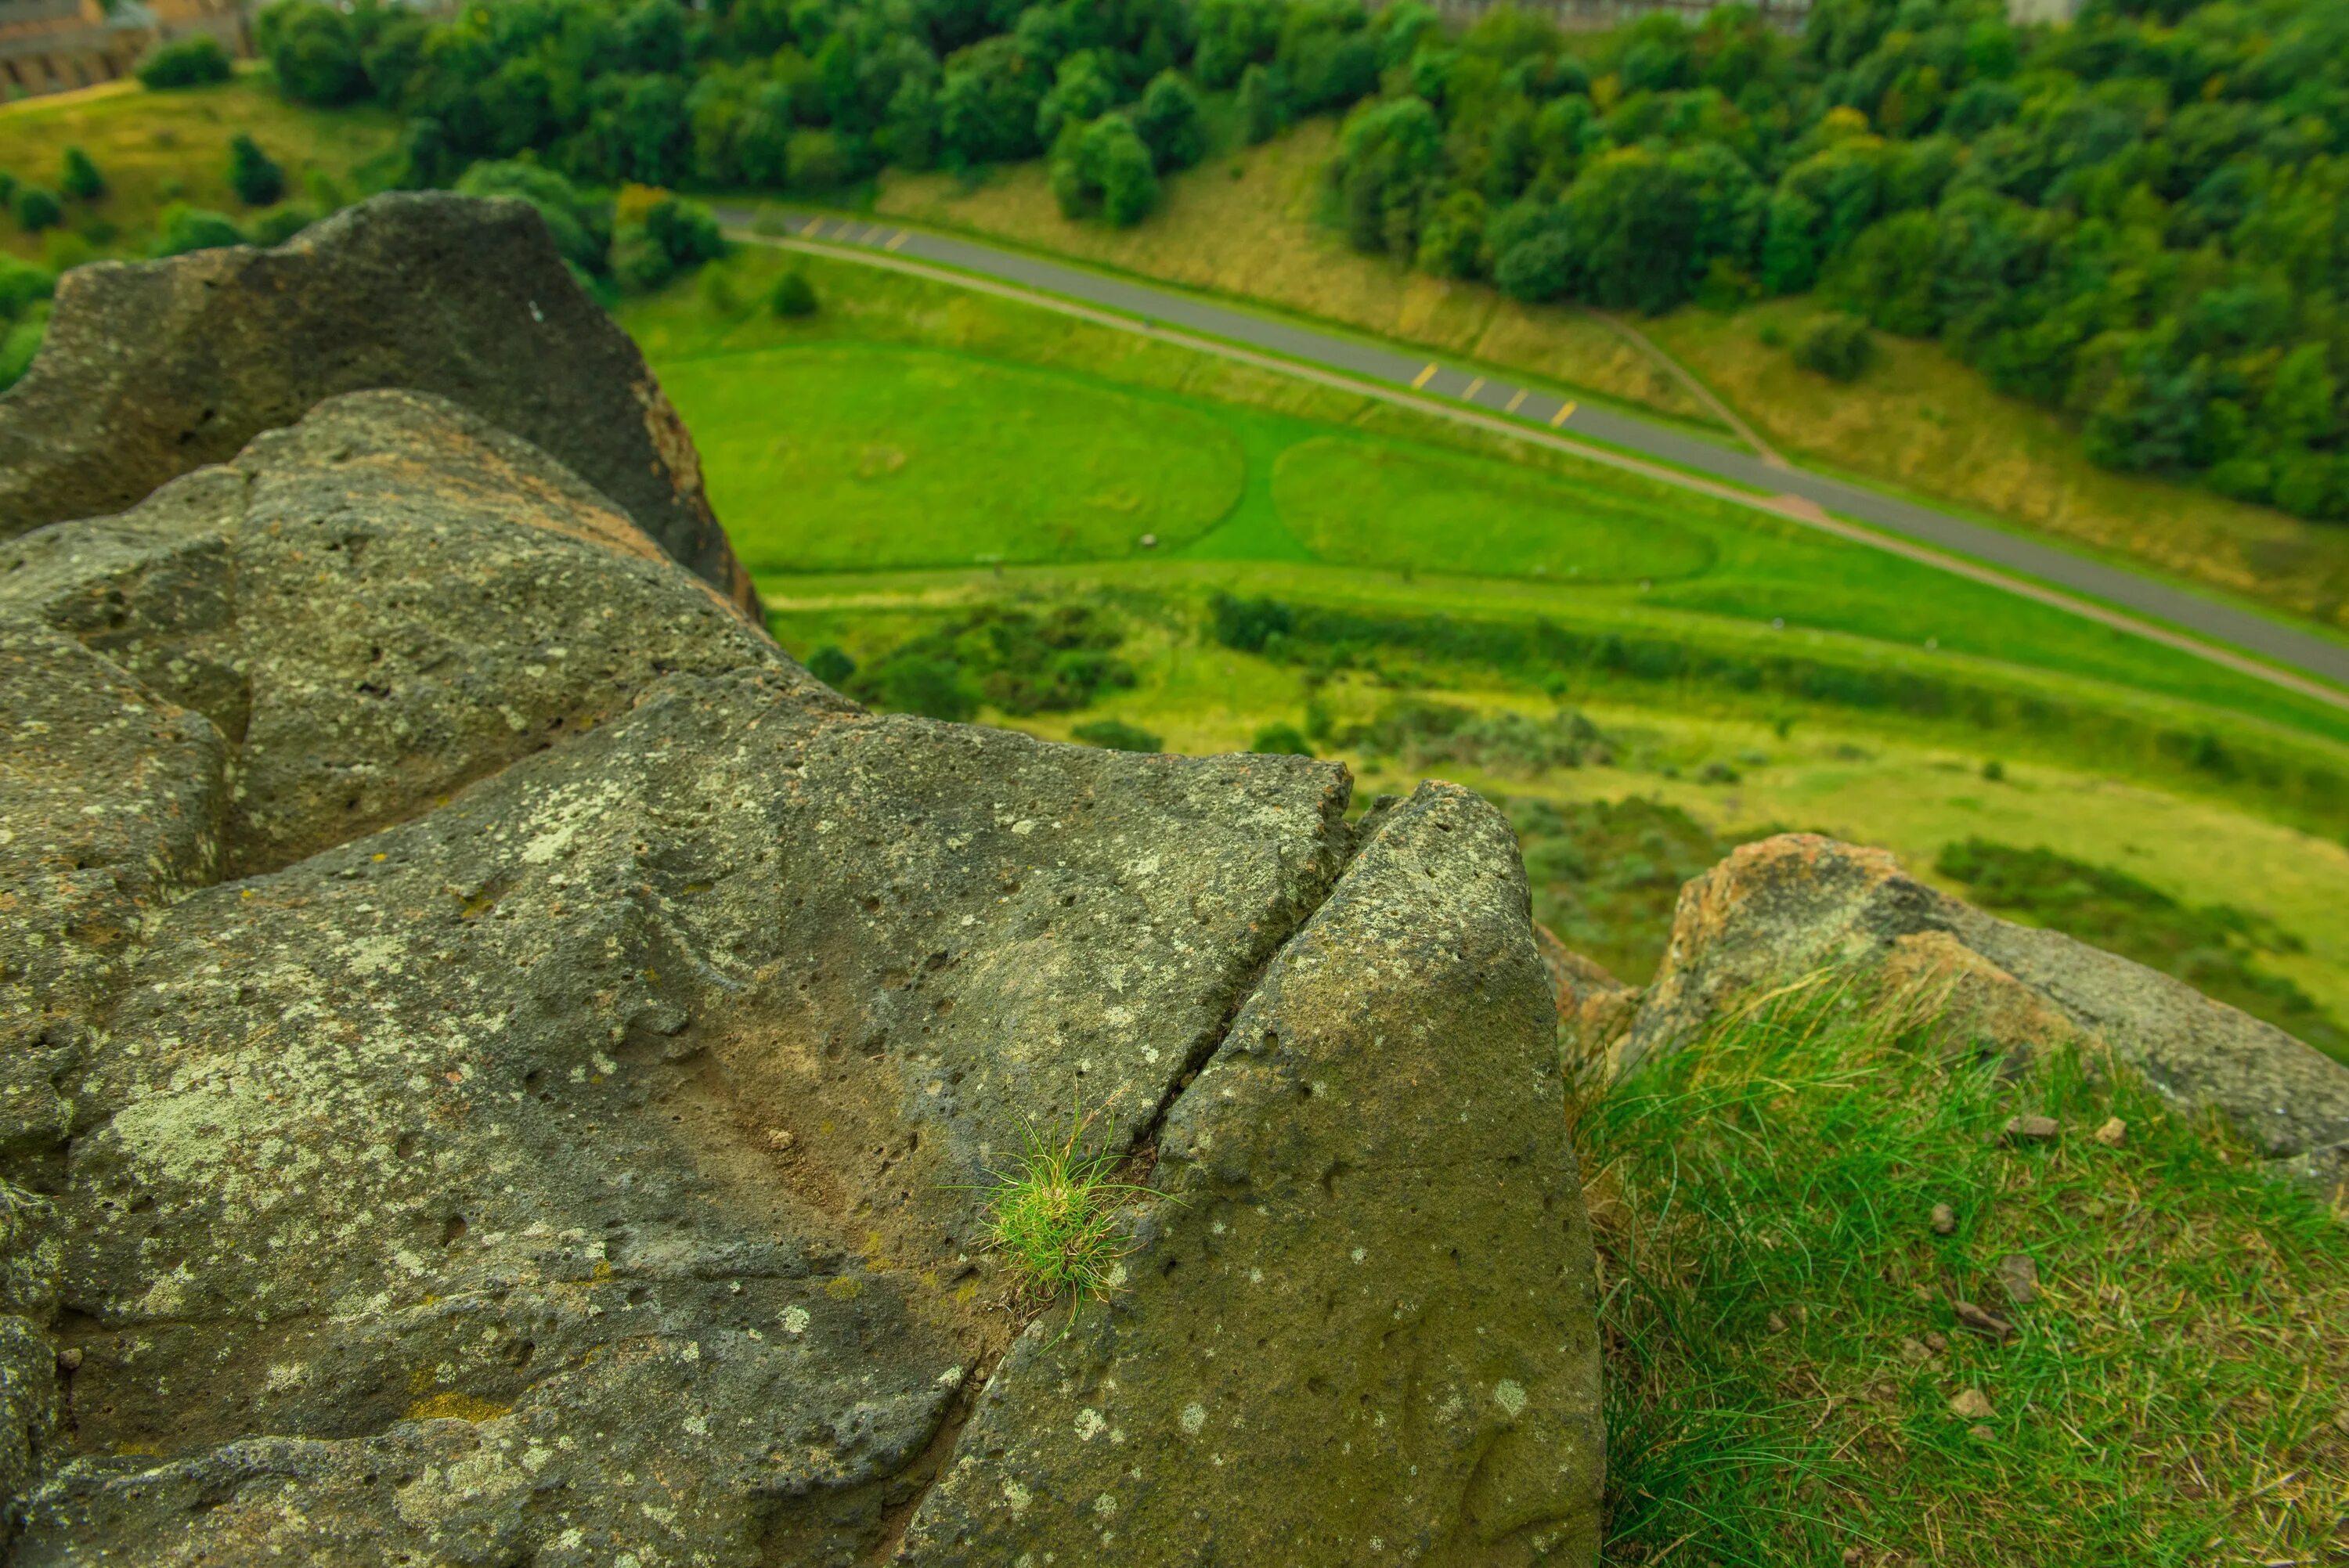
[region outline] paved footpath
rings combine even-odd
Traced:
[[[756,232],[748,210],[720,207],[717,215],[736,238],[846,249],[925,274],[940,268],[1051,295],[1131,319],[1109,323],[1173,338],[1200,334],[1212,352],[1232,344],[1292,363],[1275,366],[1437,414],[1538,440],[1677,484],[1748,504],[2048,603],[2349,709],[2349,646],[2118,567],[1836,479],[1766,463],[1761,458],[1629,412],[1590,406],[1408,353],[1183,293],[968,240],[875,221],[777,208],[789,238]],[[1658,460],[1653,464],[1613,459],[1606,448]],[[1839,526],[1830,513],[1856,520],[1868,528]],[[2215,642],[2250,652],[2271,664],[2244,658]]]

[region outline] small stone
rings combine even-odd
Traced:
[[[1945,1236],[1952,1234],[1956,1228],[1956,1217],[1952,1207],[1946,1203],[1934,1204],[1930,1212],[1930,1226],[1935,1234]]]
[[[56,1361],[59,1369],[67,1372],[77,1370],[83,1363],[84,1352],[81,1346],[65,1346],[57,1351]]]
[[[2024,1141],[2044,1142],[2054,1140],[2061,1133],[2061,1124],[2055,1119],[2042,1115],[2023,1115],[2010,1118],[2003,1127],[2003,1137],[2009,1144]]]
[[[1846,1547],[1841,1555],[1841,1562],[1848,1568],[1865,1562],[1865,1553],[1863,1548],[1856,1546]]]
[[[1913,1337],[1904,1337],[1900,1343],[1900,1353],[1904,1360],[1913,1365],[1930,1359],[1933,1353],[1923,1343]]]
[[[765,1134],[765,1143],[771,1151],[779,1153],[788,1152],[795,1146],[796,1139],[789,1130],[778,1128],[770,1128]]]
[[[2018,1305],[2028,1305],[2038,1297],[2038,1272],[2034,1259],[2023,1253],[2008,1253],[2000,1258],[1995,1266],[1997,1275],[2011,1298]]]
[[[2119,1148],[2125,1142],[2127,1131],[2127,1125],[2125,1120],[2117,1117],[2110,1118],[2091,1135],[2097,1143],[2108,1148]]]
[[[1944,1353],[1948,1350],[1949,1343],[1947,1336],[1937,1331],[1930,1331],[1923,1337],[1924,1342],[1929,1350],[1937,1355]]]
[[[1996,1436],[1994,1429],[1986,1425],[1978,1424],[1969,1428],[1968,1434],[1971,1439],[1979,1443],[1987,1443],[1994,1440]]]
[[[1987,1420],[1997,1413],[1990,1398],[1979,1388],[1968,1387],[1950,1399],[1949,1408],[1952,1414],[1969,1420]]]
[[[2002,1317],[1969,1301],[1959,1300],[1952,1302],[1952,1309],[1961,1326],[1982,1336],[2001,1342],[2014,1332],[2013,1325]]]
[[[1773,1334],[1784,1333],[1787,1326],[1785,1319],[1780,1314],[1774,1312],[1767,1318],[1767,1329]]]
[[[1158,543],[1157,536],[1154,533],[1145,533],[1140,537],[1140,545],[1145,549],[1154,549]]]

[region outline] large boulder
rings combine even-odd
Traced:
[[[521,201],[398,191],[376,197],[319,223],[276,249],[221,248],[145,263],[99,263],[70,270],[60,281],[44,348],[23,380],[0,398],[0,537],[129,507],[173,477],[232,458],[261,431],[293,424],[319,401],[350,391],[397,387],[441,395],[542,449],[606,496],[667,553],[755,616],[756,594],[709,507],[693,442],[632,343],[571,277],[536,211]]]
[[[544,455],[435,397],[378,391],[336,399],[119,517],[60,524],[19,540],[0,582],[3,730],[0,931],[10,1128],[0,1172],[27,1194],[1,1245],[0,1365],[0,1482],[19,1485],[20,1563],[755,1563],[1183,1562],[1589,1563],[1601,1471],[1592,1266],[1521,872],[1505,824],[1472,796],[1438,788],[1353,825],[1344,769],[1302,758],[1138,757],[860,710],[824,688],[630,531],[618,507]],[[988,1183],[1031,1130],[1075,1123],[1137,1169],[1128,1288],[1079,1317],[1028,1312],[985,1250]]]
[[[2261,1148],[2276,1172],[2334,1191],[2349,1183],[2349,1069],[2271,1025],[2206,997],[2186,984],[2060,934],[1999,920],[1905,874],[1891,853],[1807,834],[1787,834],[1744,845],[1682,891],[1666,958],[1628,1029],[1586,1045],[1617,1074],[1692,1042],[1727,1006],[1827,969],[1877,968],[1905,987],[1933,986],[1988,1036],[2023,1048],[2073,1037],[2099,1041],[2191,1115],[2215,1115]]]

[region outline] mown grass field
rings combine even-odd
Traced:
[[[2349,741],[2349,716],[2187,655],[1949,574],[1744,509],[1331,389],[940,284],[839,261],[747,246],[705,278],[622,311],[710,459],[712,496],[753,571],[948,568],[1042,560],[1040,542],[1067,535],[1054,563],[1216,560],[1358,568],[1369,577],[1319,580],[1350,596],[1436,610],[1658,628],[1685,637],[1772,635],[1841,656],[1943,674],[1965,663],[2064,681],[2092,680],[2198,705],[2212,724],[2248,717]],[[776,317],[761,303],[776,276],[804,266],[826,307],[803,322]],[[1163,448],[1123,478],[1105,457],[1145,427]],[[1235,451],[1247,467],[1236,489],[1217,476]],[[1204,531],[1199,508],[1224,493],[1232,499]]]
[[[1857,477],[1889,484],[2338,627],[2349,625],[2349,530],[2302,521],[2195,488],[2106,471],[2087,460],[2077,436],[2051,412],[2001,396],[1936,346],[1878,335],[1881,362],[1855,386],[1841,386],[1795,366],[1788,349],[1764,342],[1763,328],[1775,323],[1789,344],[1818,305],[1807,296],[1728,314],[1691,306],[1640,326],[1785,452]],[[1478,284],[1443,281],[1354,253],[1316,220],[1335,123],[1314,119],[1258,148],[1227,151],[1167,181],[1162,207],[1129,231],[1061,218],[1040,166],[997,170],[974,187],[946,175],[888,174],[872,202],[875,211],[1271,305],[1704,424],[1710,418],[1671,375],[1601,324],[1573,309],[1523,306]]]
[[[364,164],[394,148],[398,127],[388,111],[365,107],[322,113],[283,101],[265,77],[248,71],[227,82],[160,93],[128,83],[0,106],[0,167],[22,181],[57,189],[66,147],[78,145],[91,156],[108,183],[106,193],[92,201],[67,200],[65,224],[44,234],[27,234],[8,216],[0,216],[0,249],[29,260],[72,263],[96,255],[142,254],[162,207],[180,200],[242,220],[255,211],[242,206],[227,181],[229,140],[245,130],[286,170],[289,198],[299,200],[312,173],[347,188]]]

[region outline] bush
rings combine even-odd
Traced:
[[[789,318],[802,318],[815,314],[819,307],[817,296],[804,272],[796,267],[785,273],[777,280],[770,297],[771,309],[775,315]]]
[[[1257,754],[1311,757],[1313,753],[1306,738],[1296,726],[1284,722],[1278,722],[1263,727],[1258,730],[1249,748],[1250,752]]]
[[[94,200],[105,192],[106,185],[100,171],[85,150],[78,146],[69,146],[64,150],[61,187],[67,195],[83,201]]]
[[[1840,383],[1855,382],[1874,362],[1877,352],[1875,342],[1864,323],[1857,318],[1840,315],[1825,317],[1813,325],[1795,349],[1796,364]]]
[[[613,225],[611,201],[585,193],[561,174],[527,160],[492,160],[474,164],[457,181],[454,189],[463,194],[481,197],[506,197],[521,200],[535,208],[546,224],[559,253],[568,262],[591,273],[604,272],[608,263]]]
[[[982,700],[1010,715],[1075,710],[1088,706],[1103,687],[1130,687],[1135,683],[1132,669],[1110,655],[1123,642],[1123,633],[1112,621],[1083,605],[1070,604],[1043,613],[989,605],[894,648],[854,674],[846,693],[880,707],[958,720],[969,717]]]
[[[45,188],[30,185],[19,186],[14,197],[13,209],[16,222],[26,232],[32,233],[54,227],[62,222],[63,211],[57,198]]]
[[[836,645],[826,645],[814,652],[806,662],[805,668],[818,679],[832,686],[839,687],[855,673],[857,666],[854,659]]]
[[[1209,601],[1214,634],[1218,643],[1242,652],[1261,653],[1274,638],[1287,634],[1295,629],[1294,609],[1283,602],[1268,597],[1243,599],[1219,593]]]
[[[20,379],[30,366],[44,339],[49,307],[45,301],[29,306],[16,323],[0,330],[0,390],[4,390]]]
[[[611,257],[611,273],[625,287],[644,293],[659,287],[678,272],[722,256],[728,248],[715,221],[707,209],[655,188],[633,185],[625,187],[616,203]]]
[[[247,206],[259,207],[272,205],[283,197],[286,186],[283,168],[267,155],[246,131],[239,131],[232,138],[229,150],[228,182],[239,200]]]
[[[194,208],[181,201],[168,205],[160,219],[158,237],[149,250],[151,256],[166,257],[207,248],[220,248],[245,243],[245,237],[230,218],[215,211]]]
[[[1157,753],[1163,750],[1162,737],[1117,719],[1103,719],[1072,727],[1071,734],[1075,739],[1100,748],[1135,753]]]
[[[1154,206],[1159,191],[1153,154],[1129,120],[1118,114],[1108,114],[1084,126],[1071,125],[1061,136],[1052,153],[1050,184],[1064,214],[1073,217],[1097,212],[1115,226],[1131,226]]]
[[[229,56],[218,40],[207,34],[199,34],[187,38],[160,46],[149,53],[137,67],[135,74],[142,85],[151,90],[168,90],[226,80],[233,74]]]
[[[55,287],[55,274],[46,269],[5,254],[0,254],[0,322],[15,320],[38,303],[51,297]]]
[[[316,210],[303,203],[287,203],[256,216],[250,232],[251,242],[264,246],[275,246],[288,241],[322,216]]]

